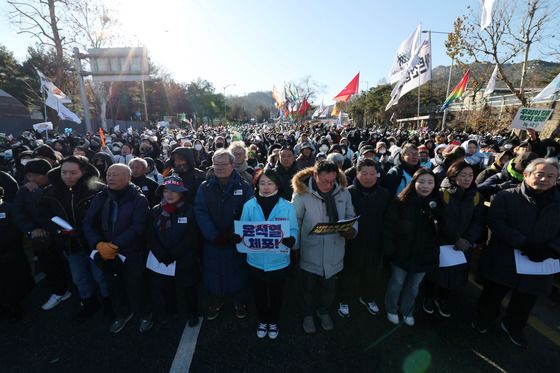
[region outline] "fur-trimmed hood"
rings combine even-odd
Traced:
[[[292,180],[292,186],[294,193],[299,194],[303,194],[308,191],[309,183],[310,179],[313,174],[313,167],[309,167],[302,170],[295,174]],[[347,180],[345,175],[339,168],[337,176],[337,183],[340,188],[347,188]]]

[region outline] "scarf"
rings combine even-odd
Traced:
[[[265,219],[267,221],[274,207],[277,203],[280,197],[277,190],[273,195],[267,196],[262,196],[259,191],[259,193],[256,197],[257,201],[263,212]]]
[[[333,195],[334,187],[330,192],[324,193],[320,191],[314,179],[312,177],[312,186],[315,191],[322,197],[325,203],[326,208],[326,212],[330,223],[335,223],[339,221],[338,213],[335,200]]]
[[[182,207],[184,203],[183,198],[181,200],[173,204],[162,202],[161,206],[162,210],[158,218],[158,223],[160,231],[165,231],[171,228],[171,217],[178,209]]]
[[[113,190],[107,189],[107,197],[103,205],[102,210],[102,228],[104,232],[113,232],[114,226],[117,220],[118,216],[119,204],[119,200],[123,198],[128,191],[130,186],[129,186],[121,190]]]
[[[370,195],[374,192],[376,191],[378,182],[373,186],[369,188],[365,188],[359,181],[356,177],[353,182],[354,187],[362,193],[369,196]]]
[[[515,169],[513,160],[507,164],[507,171],[510,176],[514,179],[519,182],[522,182],[523,180],[523,174],[518,171]]]

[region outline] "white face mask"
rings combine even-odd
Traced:
[[[320,151],[324,153],[326,153],[329,149],[329,147],[325,145],[323,145],[320,147]]]
[[[384,154],[386,153],[386,149],[384,148],[380,148],[378,151],[378,153],[383,155]]]
[[[202,145],[200,144],[195,144],[194,147],[194,149],[198,151],[202,150]]]

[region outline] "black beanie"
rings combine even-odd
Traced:
[[[25,164],[24,169],[24,173],[28,173],[30,172],[35,174],[46,175],[51,169],[52,168],[49,162],[43,159],[33,159],[31,160]]]
[[[54,161],[58,160],[55,150],[48,145],[40,145],[40,146],[36,148],[33,152],[33,157],[41,156],[50,159]]]

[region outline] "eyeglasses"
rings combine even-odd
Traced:
[[[215,163],[214,166],[216,168],[223,168],[231,165],[231,163]]]

